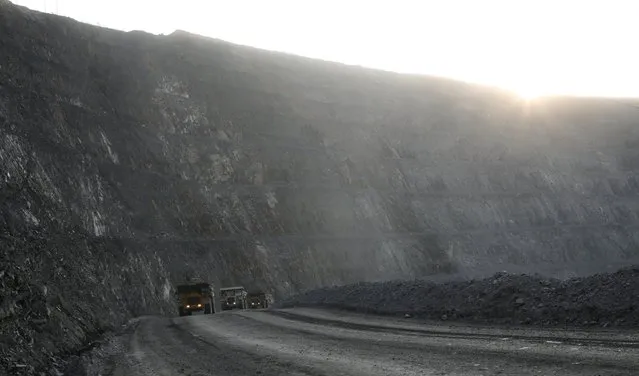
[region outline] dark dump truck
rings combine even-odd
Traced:
[[[248,307],[246,308],[255,309],[264,309],[268,308],[272,300],[269,294],[262,292],[252,292],[247,295],[247,299]]]
[[[179,285],[176,286],[177,292],[179,315],[182,316],[189,316],[195,313],[198,314],[210,314],[214,313],[213,298],[213,290],[211,284],[204,282],[192,282]]]
[[[222,308],[222,310],[247,309],[247,302],[247,293],[244,287],[240,286],[234,287],[225,287],[220,289],[220,293]]]

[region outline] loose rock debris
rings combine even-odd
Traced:
[[[436,283],[422,280],[363,283],[313,290],[287,299],[280,303],[280,307],[306,306],[327,307],[370,313],[441,320],[505,324],[560,326],[564,325],[581,327],[598,326],[602,327],[615,326],[622,327],[639,326],[639,266],[632,266],[613,273],[598,274],[587,277],[564,280],[550,279],[537,275],[516,275],[503,272],[484,279],[459,282]]]

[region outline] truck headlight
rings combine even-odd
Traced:
[[[197,307],[202,307],[202,304],[198,304]]]
[[[190,305],[186,305],[186,308],[190,308]]]

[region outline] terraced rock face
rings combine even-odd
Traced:
[[[77,226],[93,237],[123,239],[154,250],[165,260],[175,275],[195,269],[206,277],[216,274],[226,283],[265,284],[281,293],[330,284],[484,269],[488,271],[520,267],[543,272],[552,264],[560,271],[574,263],[592,266],[593,271],[638,255],[635,232],[639,219],[636,168],[639,109],[613,100],[548,99],[527,105],[499,92],[445,80],[389,74],[245,48],[178,32],[164,37],[95,28],[66,19],[34,13],[3,3],[0,104],[3,186],[15,185],[28,172],[27,187],[38,198],[27,199],[10,211],[14,219],[33,229],[52,223]]]
[[[309,288],[368,280],[491,273],[497,270],[536,271],[557,276],[606,270],[638,257],[638,224],[639,110],[627,101],[556,98],[525,103],[498,91],[441,79],[398,75],[261,51],[178,32],[166,37],[101,29],[63,18],[31,12],[2,0],[0,4],[0,182],[2,242],[19,246],[25,260],[46,254],[72,270],[112,270],[105,279],[139,275],[131,265],[144,265],[153,284],[130,283],[131,288],[149,299],[150,312],[169,311],[173,303],[163,281],[176,281],[193,272],[206,279],[220,278],[220,283],[264,287],[281,296]],[[26,263],[17,271],[28,284],[40,270]],[[110,300],[97,280],[90,302]],[[77,239],[87,244],[61,247],[46,239]],[[36,233],[49,254],[23,241]],[[65,262],[71,247],[83,264]],[[123,318],[140,312],[129,301]],[[2,265],[17,267],[7,250]],[[115,251],[131,254],[137,262],[112,255]],[[118,296],[127,288],[117,287],[109,293]],[[61,296],[72,293],[54,285]],[[84,271],[75,280],[82,284]]]

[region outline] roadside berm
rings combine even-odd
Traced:
[[[587,327],[593,326],[606,327],[612,326],[625,327],[639,327],[639,265],[610,273],[597,274],[589,277],[562,280],[519,274],[498,273],[489,278],[477,280],[436,283],[423,280],[358,283],[345,286],[316,289],[290,298],[280,303],[278,307],[325,307],[369,313],[448,321],[525,325]]]

